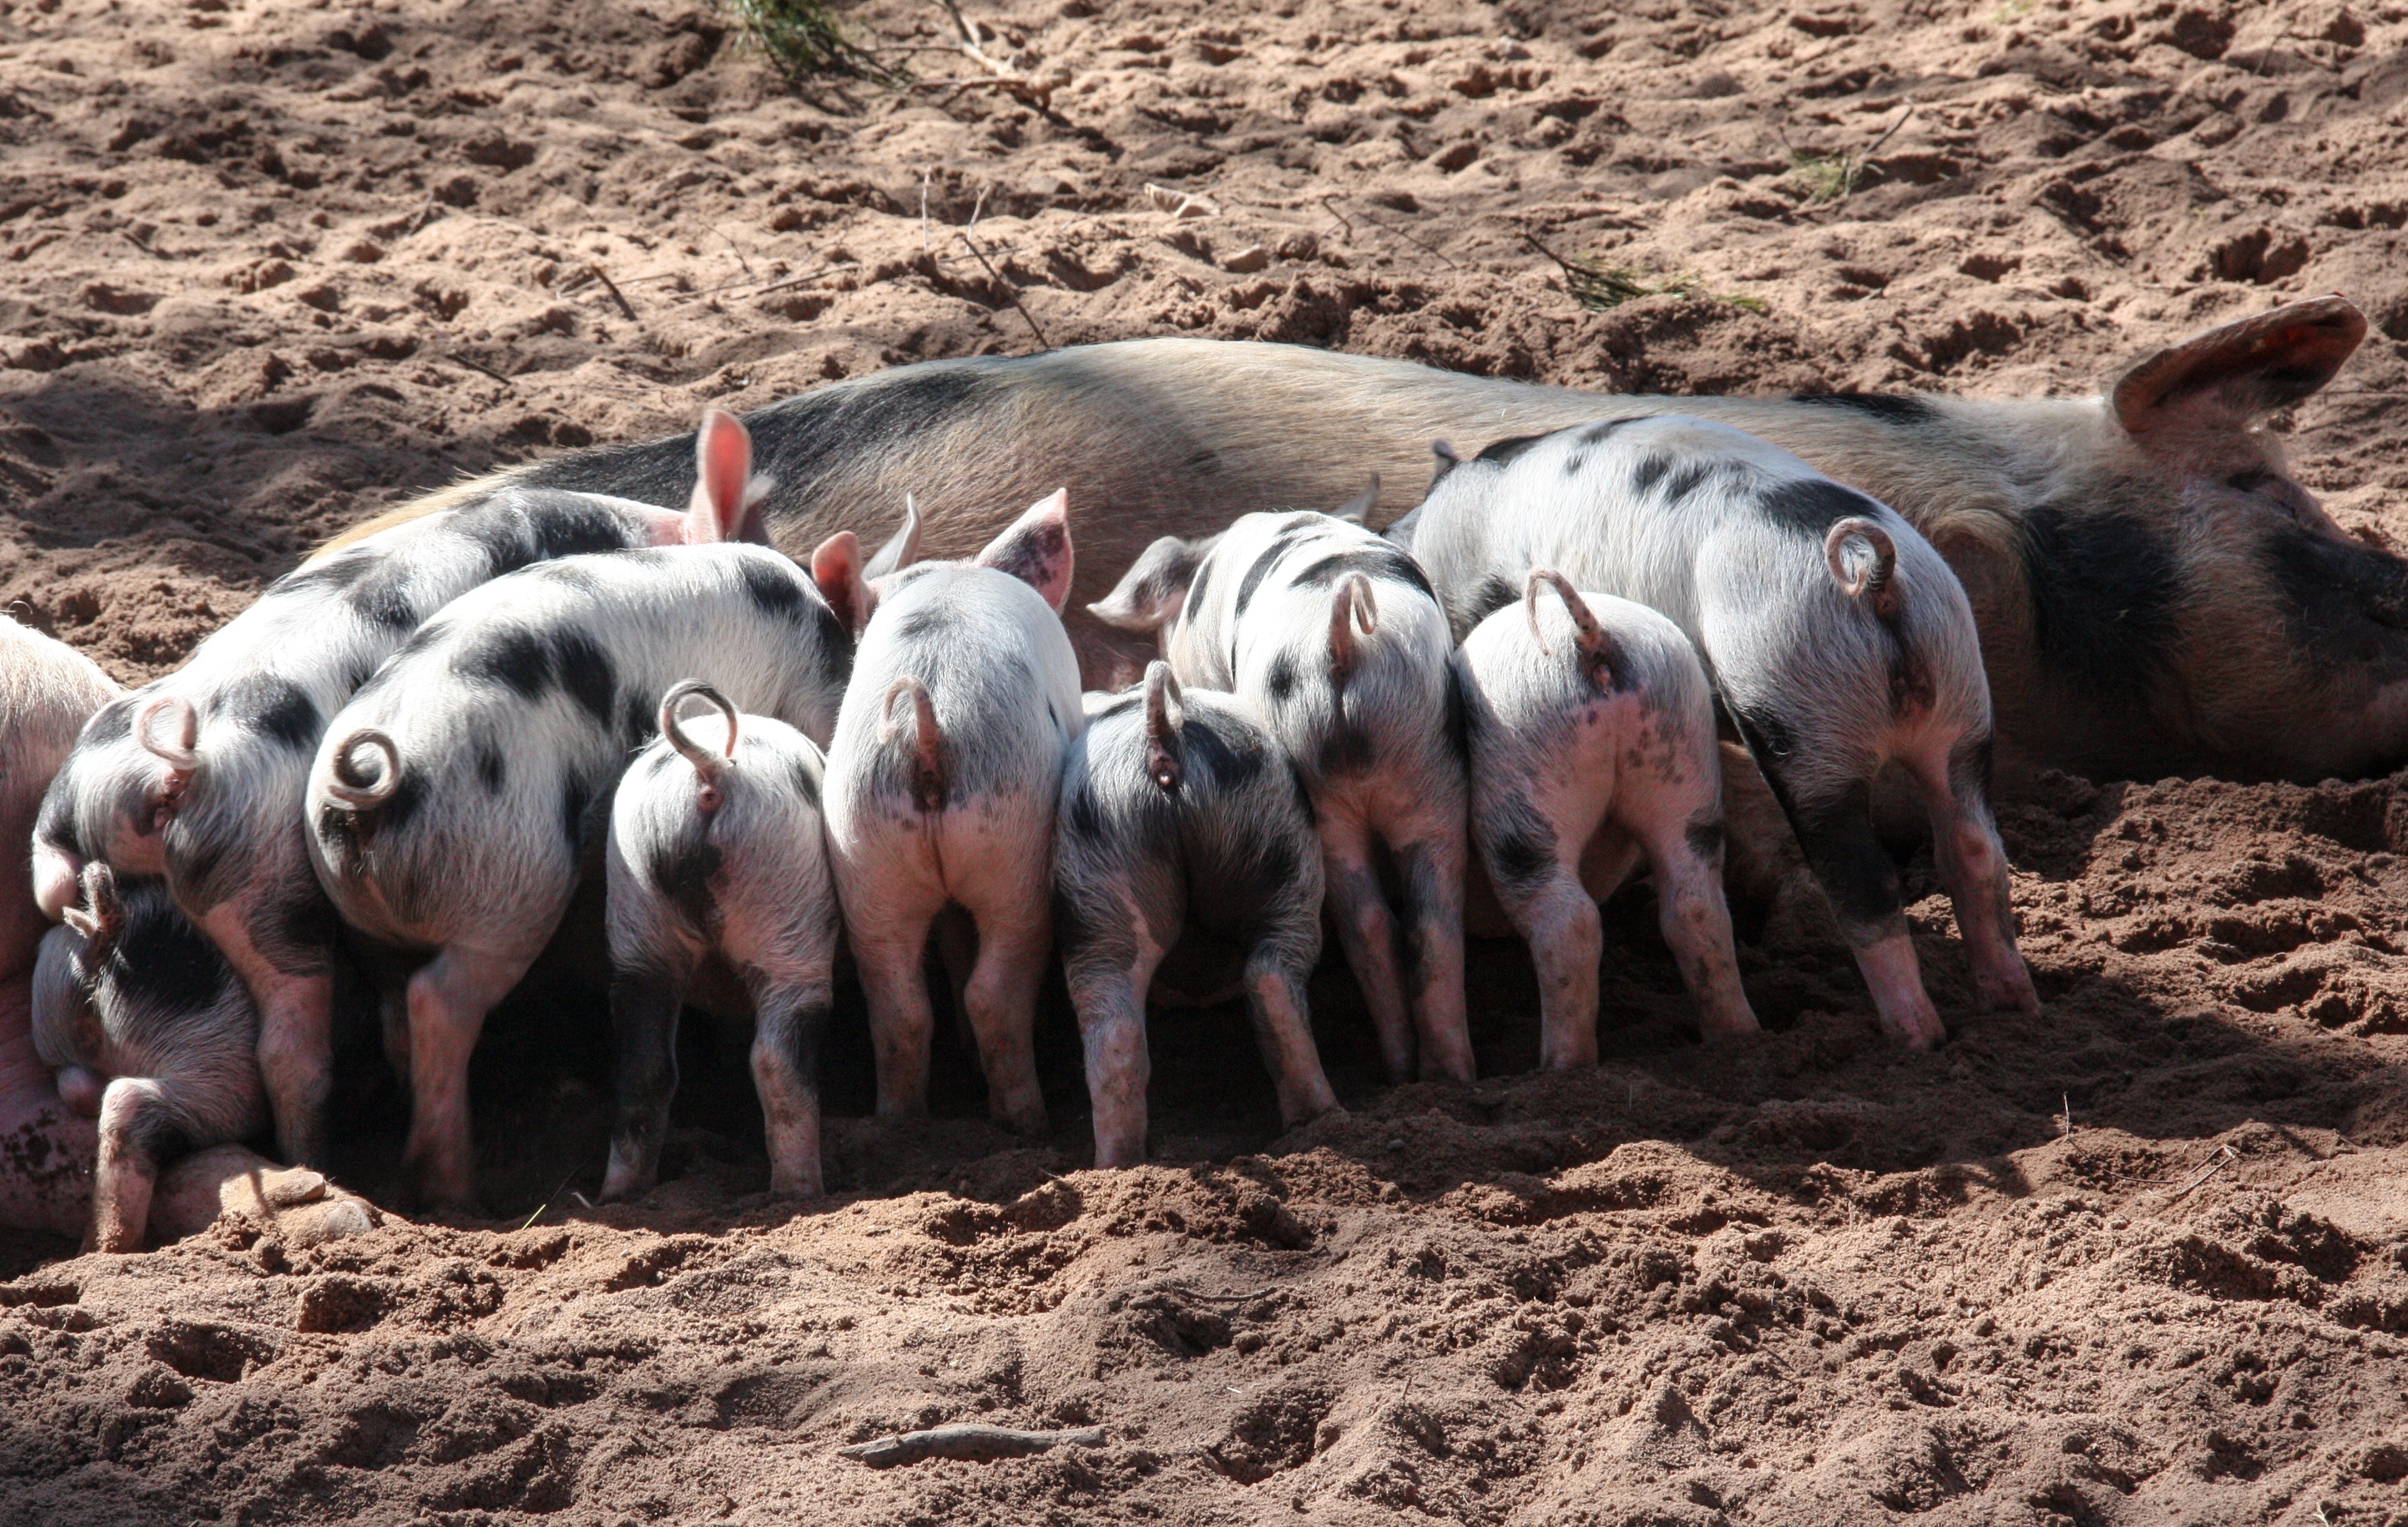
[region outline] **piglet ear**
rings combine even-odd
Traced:
[[[1148,547],[1105,598],[1086,606],[1089,613],[1103,623],[1116,629],[1141,634],[1155,632],[1180,618],[1195,575],[1211,543],[1190,543],[1174,536],[1162,536]]]
[[[1067,512],[1067,489],[1058,492],[1032,507],[977,555],[976,564],[1008,573],[1033,586],[1057,614],[1063,609],[1069,592],[1073,572],[1073,554]]]
[[[1378,505],[1383,478],[1378,472],[1369,475],[1367,486],[1354,498],[1331,511],[1332,517],[1359,525],[1365,524],[1369,514]]]
[[[752,446],[748,431],[733,415],[716,408],[706,410],[696,439],[697,478],[687,515],[685,537],[688,544],[706,544],[741,538],[750,506]]]
[[[810,557],[810,576],[837,617],[853,635],[858,636],[867,621],[870,605],[858,537],[851,531],[838,531],[821,543]]]
[[[871,558],[862,571],[864,578],[882,578],[910,564],[919,558],[923,522],[913,495],[906,493],[906,515],[903,524]]]

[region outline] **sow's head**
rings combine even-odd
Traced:
[[[2408,762],[2408,563],[2341,528],[2293,474],[2282,438],[2265,423],[2322,389],[2362,342],[2368,322],[2347,299],[2327,295],[2226,324],[2139,358],[2104,388],[2096,437],[2085,443],[2038,426],[2011,444],[2012,474],[2023,479],[2021,571],[2029,592],[2029,713],[2063,735],[2026,750],[2055,756],[2094,776],[2149,778],[2164,772],[2307,779],[2369,772]]]

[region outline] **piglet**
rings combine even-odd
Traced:
[[[518,487],[393,526],[293,570],[202,644],[182,668],[100,708],[50,785],[36,828],[35,867],[41,907],[54,920],[76,896],[82,866],[99,861],[126,875],[164,876],[176,900],[235,965],[261,1011],[260,1053],[283,1155],[298,1163],[322,1156],[331,1075],[331,1014],[337,922],[312,874],[301,807],[311,760],[332,715],[423,622],[457,595],[516,569],[561,556],[761,535],[750,507],[767,485],[750,480],[750,439],[735,418],[710,410],[697,436],[697,488],[683,513],[601,494]]]
[[[756,1026],[751,1062],[765,1117],[776,1195],[812,1198],[823,1192],[818,1077],[821,1039],[830,1009],[840,922],[819,817],[824,766],[821,749],[795,728],[770,717],[744,714],[710,684],[691,679],[672,687],[659,706],[659,735],[632,763],[613,796],[607,850],[609,938],[613,970],[611,1005],[618,1047],[618,1116],[602,1197],[607,1201],[639,1195],[653,1183],[677,1078],[675,1050],[679,1013],[706,964]],[[714,748],[687,732],[679,710],[691,698],[713,706],[725,721],[724,746]]]
[[[744,711],[773,717],[816,738],[830,735],[852,643],[810,579],[787,558],[761,547],[712,545],[562,558],[485,584],[452,603],[378,671],[333,721],[310,771],[307,806],[310,846],[321,880],[343,918],[379,945],[422,961],[406,992],[407,1068],[414,1103],[408,1162],[424,1196],[440,1205],[469,1202],[474,1179],[466,1090],[467,1062],[485,1016],[542,951],[567,907],[588,849],[601,849],[610,792],[632,757],[654,733],[659,698],[682,678],[698,676]]]
[[[1598,976],[1603,938],[1597,903],[1611,893],[1643,854],[1655,880],[1662,925],[1709,1037],[1754,1034],[1758,1027],[1741,985],[1722,884],[1723,825],[1720,764],[1711,688],[1691,643],[1666,617],[1618,597],[1578,592],[1562,574],[1542,567],[1529,573],[1523,599],[1481,621],[1455,654],[1469,740],[1472,843],[1500,902],[1530,949],[1541,980],[1542,1063],[1554,1069],[1590,1065],[1597,1060]]]
[[[1120,630],[1158,632],[1172,670],[1187,688],[1232,691],[1254,705],[1302,777],[1319,826],[1327,898],[1344,951],[1372,1015],[1389,1076],[1400,1081],[1412,1075],[1417,1036],[1423,1077],[1470,1080],[1473,1069],[1463,988],[1462,884],[1466,855],[1466,780],[1447,619],[1413,558],[1344,517],[1308,512],[1246,514],[1222,535],[1197,541],[1157,539],[1091,613]],[[1393,910],[1381,883],[1383,856],[1403,896]],[[1399,957],[1398,923],[1410,930],[1410,961]]]
[[[1337,1106],[1312,1037],[1306,988],[1320,950],[1321,857],[1309,805],[1274,738],[1250,705],[1231,695],[1181,689],[1167,662],[1150,664],[1140,690],[1087,697],[1085,728],[1067,753],[1056,825],[1054,917],[1083,1042],[1098,1166],[1135,1165],[1144,1155],[1150,1069],[1145,1023],[1148,987],[1163,958],[1190,926],[1221,935],[1245,949],[1244,989],[1264,1060],[1275,1082],[1283,1123],[1297,1125]]]
[[[258,1020],[248,993],[224,959],[177,908],[163,883],[155,878],[119,880],[106,864],[93,863],[82,872],[83,898],[44,939],[33,979],[33,1040],[43,1062],[56,1069],[60,1096],[75,1112],[98,1118],[98,1153],[93,1187],[90,1245],[105,1252],[138,1251],[144,1243],[153,1192],[163,1167],[189,1152],[246,1138],[268,1122],[265,1099],[255,1060]]]
[[[922,966],[933,922],[949,906],[965,909],[975,927],[977,949],[963,997],[996,1119],[1025,1132],[1041,1131],[1046,1119],[1031,1047],[1036,987],[1051,955],[1050,860],[1064,748],[1082,721],[1077,660],[1059,619],[1074,566],[1064,492],[1033,507],[968,563],[924,563],[865,575],[846,532],[814,553],[814,578],[859,621],[860,639],[829,759],[825,815],[834,875],[869,1010],[877,1063],[879,1114],[897,1117],[924,1111],[934,1017]],[[908,563],[910,526],[904,549],[879,562]]]

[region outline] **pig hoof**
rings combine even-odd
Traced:
[[[366,1200],[335,1190],[336,1196],[280,1210],[275,1216],[277,1236],[289,1247],[306,1248],[365,1234],[382,1225],[384,1215]]]
[[[263,1174],[260,1191],[263,1198],[273,1208],[294,1207],[316,1202],[325,1196],[329,1184],[322,1175],[306,1168],[294,1168]]]

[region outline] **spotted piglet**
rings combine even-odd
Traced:
[[[1348,520],[1322,513],[1249,513],[1218,536],[1194,542],[1159,538],[1091,613],[1121,630],[1158,632],[1174,674],[1189,688],[1231,691],[1254,704],[1301,776],[1313,807],[1324,853],[1326,896],[1347,958],[1372,1015],[1389,1076],[1400,1081],[1412,1075],[1417,1036],[1423,1077],[1469,1080],[1473,1064],[1465,1014],[1462,932],[1466,783],[1447,619],[1413,558]],[[1393,869],[1403,905],[1392,910],[1382,886],[1382,859]],[[1398,923],[1409,931],[1409,962],[1398,946]]]
[[[159,1172],[179,1155],[251,1136],[268,1122],[266,1098],[254,1056],[259,1021],[249,994],[228,963],[176,906],[161,879],[119,878],[98,862],[81,871],[82,901],[64,908],[66,926],[52,929],[43,940],[33,980],[33,1040],[41,1060],[56,1070],[60,1097],[77,1112],[98,1118],[99,1140],[93,1183],[91,1245],[104,1252],[141,1250]]]
[[[848,532],[814,555],[814,578],[860,624],[859,643],[829,759],[825,819],[836,883],[870,1014],[882,1117],[924,1112],[934,1015],[922,967],[933,923],[951,906],[966,910],[976,928],[977,951],[963,994],[996,1118],[1021,1131],[1041,1131],[1046,1118],[1031,1045],[1036,989],[1051,954],[1050,858],[1064,747],[1082,724],[1077,660],[1058,616],[1069,590],[1073,557],[1064,492],[1035,505],[968,563],[924,563],[864,578]],[[904,550],[871,564],[909,562],[909,529]]]
[[[1157,660],[1137,690],[1088,697],[1086,727],[1067,754],[1056,827],[1054,886],[1057,929],[1082,1037],[1098,1166],[1133,1165],[1144,1157],[1150,1069],[1145,1027],[1147,991],[1163,958],[1190,926],[1221,935],[1245,949],[1244,988],[1264,1060],[1273,1077],[1284,1124],[1299,1124],[1337,1106],[1311,1035],[1306,986],[1321,947],[1322,876],[1310,806],[1276,743],[1248,703],[1227,694],[1182,691],[1168,664]]]
[[[1472,843],[1505,910],[1530,949],[1541,978],[1542,1063],[1554,1069],[1594,1064],[1597,1055],[1598,976],[1603,938],[1597,902],[1611,893],[1642,856],[1654,877],[1662,926],[1709,1037],[1755,1034],[1758,1027],[1741,985],[1722,884],[1721,778],[1712,692],[1691,643],[1666,617],[1619,597],[1578,592],[1563,575],[1542,567],[1528,574],[1523,599],[1481,621],[1455,654],[1470,748]]]
[[[609,797],[622,773],[655,729],[659,697],[684,677],[702,677],[745,712],[773,717],[818,738],[831,735],[851,641],[809,577],[784,556],[761,547],[724,544],[561,558],[488,583],[452,602],[379,670],[331,724],[309,774],[307,817],[317,871],[342,917],[373,943],[420,963],[408,979],[406,1066],[414,1104],[407,1162],[424,1197],[437,1204],[470,1203],[474,1177],[466,1086],[467,1063],[486,1014],[534,963],[566,913],[589,849],[600,850]]]
[[[819,817],[824,761],[819,748],[796,729],[767,716],[745,715],[710,685],[692,679],[672,687],[659,706],[660,735],[631,764],[613,798],[607,852],[609,936],[613,972],[611,1005],[618,1049],[618,1115],[602,1197],[609,1201],[638,1195],[653,1183],[677,1079],[675,1053],[679,1014],[701,979],[705,1006],[731,1006],[756,1023],[751,1063],[766,1119],[773,1194],[811,1198],[823,1192],[818,1076],[821,1039],[829,1014],[840,922]],[[706,702],[725,719],[724,747],[713,747],[687,733],[679,710],[690,698]]]

